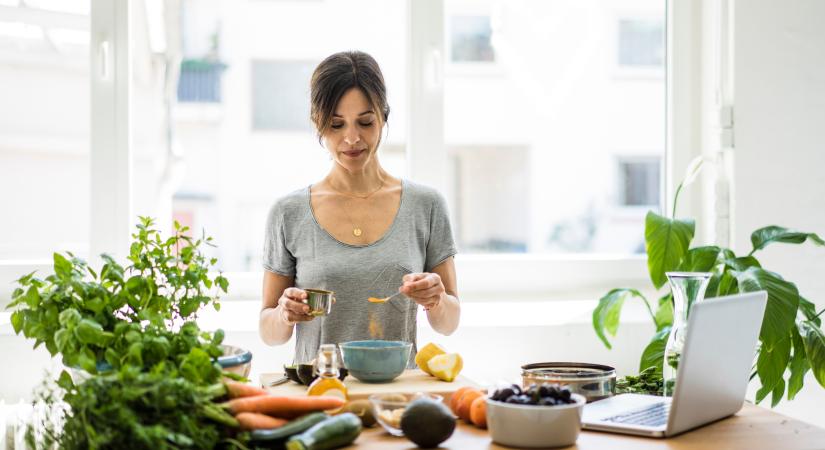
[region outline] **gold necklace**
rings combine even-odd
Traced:
[[[365,200],[373,195],[383,188],[384,184],[384,180],[381,180],[379,187],[368,194],[364,196],[360,196],[346,193],[339,190],[334,187],[329,182],[329,187],[334,191],[339,194],[347,197],[360,199]],[[360,237],[363,233],[362,229],[355,224],[355,221],[353,221],[346,208],[342,207],[341,209],[343,210],[353,228],[352,233],[355,237]]]
[[[330,188],[338,194],[353,198],[366,199],[370,197],[384,187],[384,179],[380,179],[381,182],[378,188],[372,191],[366,195],[362,196],[351,194],[341,191],[336,188],[330,183],[328,183]]]

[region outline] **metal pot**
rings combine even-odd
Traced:
[[[524,389],[533,384],[539,385],[544,383],[565,385],[574,393],[583,395],[588,403],[613,396],[615,388],[616,372],[613,367],[597,364],[565,362],[546,362],[522,365],[522,380]]]

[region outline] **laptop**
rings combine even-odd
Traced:
[[[690,313],[685,344],[676,376],[673,398],[635,394],[622,394],[588,404],[584,407],[582,421],[583,429],[612,432],[651,437],[666,437],[675,435],[732,415],[740,410],[744,402],[755,351],[767,300],[765,291],[708,299],[693,305]]]

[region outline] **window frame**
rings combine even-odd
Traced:
[[[129,119],[130,87],[129,18],[130,2],[123,0],[91,0],[92,136],[92,171],[90,256],[105,251],[124,261],[130,240],[132,223],[130,126]],[[471,299],[491,295],[536,294],[544,300],[592,299],[609,288],[619,286],[649,289],[645,257],[641,254],[622,257],[599,255],[566,256],[503,254],[478,255],[460,254],[456,257],[460,293],[470,294]],[[444,133],[444,0],[425,2],[408,0],[408,72],[410,99],[407,135],[408,177],[440,190],[446,198],[452,198],[453,190]],[[668,1],[666,7],[666,142],[661,179],[664,184],[663,211],[670,211],[673,193],[690,161],[698,152],[701,134],[698,100],[701,94],[700,71],[701,10],[699,3]],[[232,298],[259,298],[262,272],[227,273],[230,279]],[[0,261],[0,286],[11,292],[11,282],[22,274],[35,269],[50,270],[51,261]],[[681,201],[679,215],[704,220],[700,194]],[[110,78],[99,77],[106,63]],[[104,57],[103,42],[109,42],[108,59]],[[0,304],[5,304],[9,297],[3,296]],[[96,255],[89,261],[97,265]]]

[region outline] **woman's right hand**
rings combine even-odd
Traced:
[[[304,290],[297,288],[291,287],[284,290],[282,296],[278,299],[278,304],[281,308],[281,312],[282,316],[287,322],[291,323],[309,321],[315,318],[309,314],[309,306],[304,302],[307,298],[307,294]]]

